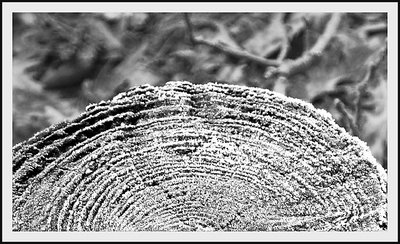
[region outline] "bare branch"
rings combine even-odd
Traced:
[[[186,13],[185,16],[185,20],[189,34],[191,40],[194,45],[205,45],[216,49],[222,52],[233,56],[251,61],[260,64],[264,66],[277,66],[281,63],[280,62],[275,60],[266,59],[260,56],[255,55],[244,50],[237,49],[220,42],[215,42],[196,37],[194,36],[192,24],[188,15]]]
[[[189,13],[184,13],[184,18],[188,31],[189,35],[189,39],[190,41],[193,45],[195,44],[194,37],[193,28],[189,17]]]
[[[303,22],[298,22],[296,23],[290,26],[290,27],[287,33],[288,42],[295,36],[302,31],[305,27],[305,23]],[[267,58],[280,49],[282,49],[282,43],[277,43],[275,44],[271,44],[272,47],[268,49],[270,50],[263,55],[263,56]]]
[[[338,111],[342,114],[345,120],[345,129],[353,135],[356,136],[359,134],[359,130],[357,124],[356,118],[349,113],[345,107],[345,106],[341,100],[337,98],[336,98],[334,102]]]
[[[288,35],[285,24],[284,23],[284,17],[285,17],[284,13],[280,13],[278,16],[278,21],[279,25],[282,30],[282,38],[281,49],[277,59],[279,61],[281,61],[286,58],[289,48],[289,40]]]
[[[367,70],[365,75],[363,79],[358,83],[356,88],[359,95],[355,103],[356,103],[356,121],[359,122],[361,117],[362,117],[362,110],[360,109],[362,106],[362,101],[361,99],[362,95],[367,93],[368,85],[371,81],[373,79],[371,79],[375,73],[378,66],[387,56],[387,43],[385,43],[385,44],[382,48],[378,50],[376,55],[373,56],[375,57],[368,62],[367,61],[366,67],[367,65]]]
[[[366,38],[370,35],[374,33],[378,33],[387,32],[387,24],[385,23],[379,22],[381,23],[376,23],[363,26],[364,27],[359,28],[359,34],[362,38]]]
[[[289,76],[307,68],[322,55],[322,53],[328,45],[332,38],[336,32],[341,20],[341,13],[333,13],[331,18],[327,24],[325,29],[323,33],[319,38],[312,48],[302,56],[295,60],[289,60],[284,62],[278,67],[274,69],[270,69],[270,70],[266,72],[265,77],[269,78],[275,75],[279,75]]]
[[[328,45],[333,36],[335,35],[340,23],[342,15],[341,13],[334,13],[328,23],[324,31],[324,32],[318,40],[316,44],[311,48],[310,52],[313,53],[317,54],[321,54]]]
[[[304,43],[305,47],[304,50],[307,51],[309,50],[311,45],[310,44],[310,34],[311,24],[309,20],[304,16],[302,17],[302,21],[303,21],[305,26],[304,37]]]
[[[371,77],[371,76],[375,71],[380,62],[382,61],[386,54],[387,50],[387,44],[385,41],[385,45],[379,49],[371,60],[366,64],[367,68],[367,72],[365,76],[362,81],[358,84],[358,86],[362,86],[367,84]]]
[[[220,42],[213,42],[203,39],[199,38],[195,38],[195,44],[202,44],[216,49],[220,51],[231,55],[240,58],[246,59],[259,64],[266,66],[277,66],[281,63],[280,62],[275,60],[266,59],[262,57],[255,55],[243,50],[236,49],[230,48],[232,47],[227,46]]]

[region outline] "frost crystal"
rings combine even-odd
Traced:
[[[18,231],[278,231],[373,231],[386,229],[387,223],[386,173],[372,156],[365,143],[347,133],[334,122],[331,115],[325,111],[316,109],[310,104],[263,89],[217,84],[196,85],[184,82],[169,82],[163,87],[141,86],[120,94],[111,100],[89,105],[86,112],[71,122],[65,122],[52,126],[13,148],[13,230]]]

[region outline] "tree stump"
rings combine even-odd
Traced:
[[[85,112],[74,120],[53,125],[13,148],[13,231],[313,231],[372,231],[385,230],[387,226],[386,173],[372,156],[365,143],[347,133],[335,123],[331,115],[305,102],[262,89],[219,84],[194,85],[188,82],[169,82],[164,87],[140,86],[118,95],[111,100],[88,106]]]

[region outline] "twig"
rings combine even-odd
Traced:
[[[288,30],[287,35],[288,41],[292,40],[294,36],[295,37],[297,35],[306,27],[304,22],[298,22],[293,25],[290,25],[289,32]],[[275,44],[271,44],[272,47],[265,53],[264,52],[263,57],[267,58],[271,56],[271,55],[275,53],[280,49],[282,49],[282,43],[277,43]]]
[[[193,29],[189,16],[189,14],[188,13],[184,13],[184,18],[188,31],[189,35],[189,39],[193,46],[194,44],[195,46],[195,41]]]
[[[240,50],[234,49],[219,42],[212,42],[204,39],[196,38],[195,39],[195,44],[202,44],[216,49],[220,51],[231,55],[239,58],[246,59],[265,66],[276,66],[280,65],[280,62],[276,60],[266,59],[262,57],[255,55],[243,50]]]
[[[220,42],[214,42],[194,36],[193,27],[189,18],[188,14],[185,14],[185,20],[187,28],[189,33],[189,37],[191,41],[194,45],[205,45],[216,49],[220,51],[236,57],[252,61],[253,62],[260,64],[264,66],[276,66],[280,65],[280,62],[275,60],[266,59],[260,56],[255,55],[248,52],[244,50],[236,49],[226,45]]]
[[[284,13],[280,13],[278,16],[278,21],[279,25],[282,30],[282,38],[281,49],[277,59],[279,61],[281,61],[286,58],[289,48],[289,40],[288,35],[285,24],[284,23],[284,17],[285,17]]]
[[[294,25],[291,25],[289,30],[287,34],[288,40],[288,41],[292,40],[294,36],[298,35],[305,27],[304,23],[300,22],[299,22]],[[268,50],[268,51],[263,54],[263,57],[267,58],[274,54],[275,53],[280,49],[282,48],[282,43],[273,43],[269,49]]]
[[[312,48],[302,56],[295,60],[289,60],[284,62],[278,67],[274,69],[270,69],[266,72],[265,77],[270,79],[272,76],[279,75],[289,76],[307,68],[322,55],[322,53],[328,45],[332,38],[336,32],[341,20],[341,13],[334,13],[331,18],[327,24],[325,29],[323,33],[319,38]]]
[[[69,24],[65,23],[64,22],[61,17],[56,17],[58,16],[51,13],[47,13],[42,15],[41,15],[43,20],[46,22],[46,21],[59,30],[66,32],[68,32],[72,34],[77,29]]]
[[[215,24],[219,33],[226,39],[225,41],[226,45],[230,45],[232,49],[233,48],[242,49],[243,51],[243,47],[239,45],[235,39],[233,38],[232,37],[229,31],[226,26],[222,23],[218,22],[215,22]]]
[[[370,35],[374,33],[378,33],[387,32],[387,25],[388,24],[380,22],[382,23],[376,23],[363,26],[364,27],[359,28],[359,34],[362,38],[366,38]]]
[[[387,52],[387,43],[385,43],[384,47],[377,51],[377,55],[371,60],[366,64],[367,68],[367,71],[362,81],[358,83],[356,88],[358,92],[358,97],[355,103],[356,103],[356,119],[359,126],[361,128],[360,119],[362,116],[362,112],[361,108],[362,106],[362,102],[363,102],[361,98],[363,94],[367,93],[368,85],[369,83],[372,79],[371,78],[375,73],[378,66],[383,60],[386,56]]]
[[[311,26],[310,22],[307,18],[303,16],[302,19],[302,20],[304,23],[305,27],[304,40],[304,44],[305,46],[304,51],[308,51],[310,48],[310,30]]]
[[[343,103],[340,99],[336,98],[334,102],[338,111],[342,114],[345,120],[345,129],[352,134],[352,135],[357,136],[359,135],[359,131],[356,119],[348,112]]]
[[[242,49],[242,48],[231,35],[224,24],[219,21],[213,21],[209,19],[190,19],[190,14],[188,13],[184,13],[185,22],[187,26],[190,30],[188,31],[190,35],[189,37],[190,41],[195,39],[194,38],[194,30],[193,26],[199,26],[211,28],[212,30],[217,32],[227,39],[225,42],[227,45],[231,45],[232,48],[237,48]]]
[[[324,32],[318,40],[316,44],[315,44],[309,52],[314,53],[320,55],[328,45],[333,36],[335,35],[340,23],[341,19],[341,13],[334,13],[328,23],[324,31]]]
[[[387,45],[385,42],[385,44],[382,48],[378,50],[376,55],[374,55],[373,59],[372,59],[366,64],[367,68],[367,72],[363,79],[358,85],[359,87],[367,85],[371,77],[371,76],[375,71],[377,67],[383,59],[384,58],[387,51]]]

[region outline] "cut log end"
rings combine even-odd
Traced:
[[[112,99],[88,106],[86,111],[74,120],[54,125],[13,148],[13,231],[311,231],[374,231],[385,230],[387,226],[386,173],[372,156],[365,143],[351,136],[338,126],[327,112],[316,109],[310,104],[263,89],[217,84],[194,85],[188,82],[170,82],[161,87],[140,86],[120,94]]]

